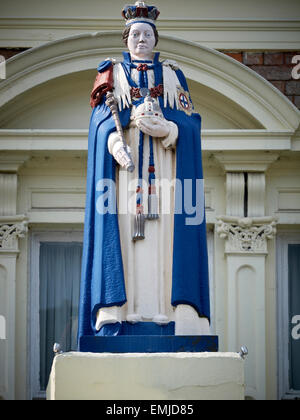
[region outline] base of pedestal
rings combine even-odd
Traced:
[[[180,336],[138,335],[136,336],[119,336],[113,337],[107,336],[103,337],[91,336],[84,336],[79,339],[79,352],[105,353],[166,353],[189,352],[218,352],[218,336]]]
[[[244,360],[236,353],[204,353],[145,353],[125,354],[97,353],[66,353],[55,356],[47,390],[47,400],[174,400],[244,400]]]

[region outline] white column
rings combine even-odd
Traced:
[[[14,399],[15,377],[15,360],[14,356],[15,346],[15,309],[14,305],[15,295],[15,284],[16,262],[16,256],[13,254],[9,254],[3,255],[1,251],[0,258],[0,308],[1,316],[4,321],[5,327],[5,334],[4,338],[0,340],[0,396],[5,399]]]
[[[1,199],[0,206],[0,216],[15,215],[17,211],[16,206],[17,202],[16,198],[17,192],[17,174],[6,174],[0,173],[0,195]]]
[[[226,214],[231,216],[235,216],[244,217],[244,206],[245,184],[245,178],[244,173],[234,173],[228,172],[226,175]]]
[[[248,217],[263,217],[265,214],[265,173],[248,173]]]
[[[226,216],[218,218],[217,231],[222,239],[226,239],[225,248],[227,263],[227,337],[228,351],[237,351],[243,344],[250,350],[245,365],[245,371],[246,395],[256,399],[266,399],[266,361],[265,298],[265,260],[267,253],[267,240],[273,238],[276,232],[276,224],[273,218],[238,218]]]
[[[17,215],[17,170],[26,159],[25,157],[15,156],[6,156],[0,160],[0,266],[0,316],[5,328],[5,333],[0,339],[0,398],[11,400],[15,399],[15,356],[16,352],[15,341],[16,285],[16,272],[17,258],[19,253],[18,242],[20,237],[24,237],[27,231],[27,221],[25,215]]]
[[[0,297],[0,315],[5,321],[5,339],[0,341],[0,396],[5,399],[14,399],[15,391],[15,308],[16,296],[15,292],[16,288],[16,269],[17,257],[19,253],[18,246],[18,238],[23,237],[27,231],[27,223],[24,216],[13,217],[0,217],[0,288],[1,292]]]
[[[225,276],[227,306],[224,314],[226,318],[226,342],[228,351],[237,351],[241,345],[246,345],[250,351],[245,363],[245,373],[246,395],[258,399],[265,399],[266,393],[266,326],[265,306],[266,284],[266,272],[265,261],[268,254],[268,240],[274,238],[276,231],[276,222],[274,218],[265,216],[265,174],[269,166],[278,159],[278,155],[273,153],[265,153],[259,154],[248,151],[224,151],[215,153],[214,156],[226,173],[226,215],[217,217],[216,231],[220,238],[225,240],[226,272]]]
[[[243,344],[247,347],[249,352],[245,364],[245,376],[246,386],[245,395],[250,396],[256,399],[265,399],[265,372],[266,368],[265,357],[265,306],[265,255],[249,255],[245,256],[241,259],[235,255],[230,254],[227,257],[228,271],[228,347],[234,349],[239,349]]]

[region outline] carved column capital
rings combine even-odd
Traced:
[[[5,253],[10,252],[19,253],[18,246],[18,238],[24,238],[28,230],[28,222],[25,216],[20,216],[15,218],[9,217],[4,217],[0,218],[0,253]]]
[[[248,218],[241,218],[225,216],[217,217],[217,232],[221,239],[226,239],[226,244],[225,253],[259,254],[268,254],[267,244],[267,240],[273,239],[276,234],[276,218],[270,217]]]

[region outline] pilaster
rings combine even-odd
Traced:
[[[246,396],[258,399],[266,399],[266,310],[265,306],[266,296],[266,274],[265,261],[268,254],[268,241],[274,239],[276,232],[276,219],[265,215],[265,173],[271,163],[278,159],[276,154],[269,154],[237,153],[218,153],[215,157],[226,172],[226,215],[217,217],[216,231],[220,238],[225,241],[225,245],[227,300],[227,351],[235,351],[243,345],[247,346],[249,353],[245,365]]]
[[[226,175],[226,201],[227,209],[226,213],[230,216],[238,216],[243,217],[244,213],[244,201],[245,189],[244,174],[240,173],[228,172]]]
[[[2,155],[0,158],[0,251],[0,314],[5,323],[5,338],[0,340],[0,397],[6,399],[13,400],[15,397],[15,337],[16,271],[17,259],[19,252],[19,238],[24,238],[28,230],[28,223],[25,215],[17,215],[17,202],[18,180],[17,172],[20,167],[28,158],[24,156],[16,156]]]

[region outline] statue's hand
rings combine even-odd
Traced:
[[[168,136],[170,132],[170,128],[167,122],[159,118],[154,117],[146,120],[138,120],[137,123],[137,127],[145,134],[147,134],[153,137],[164,137]]]

